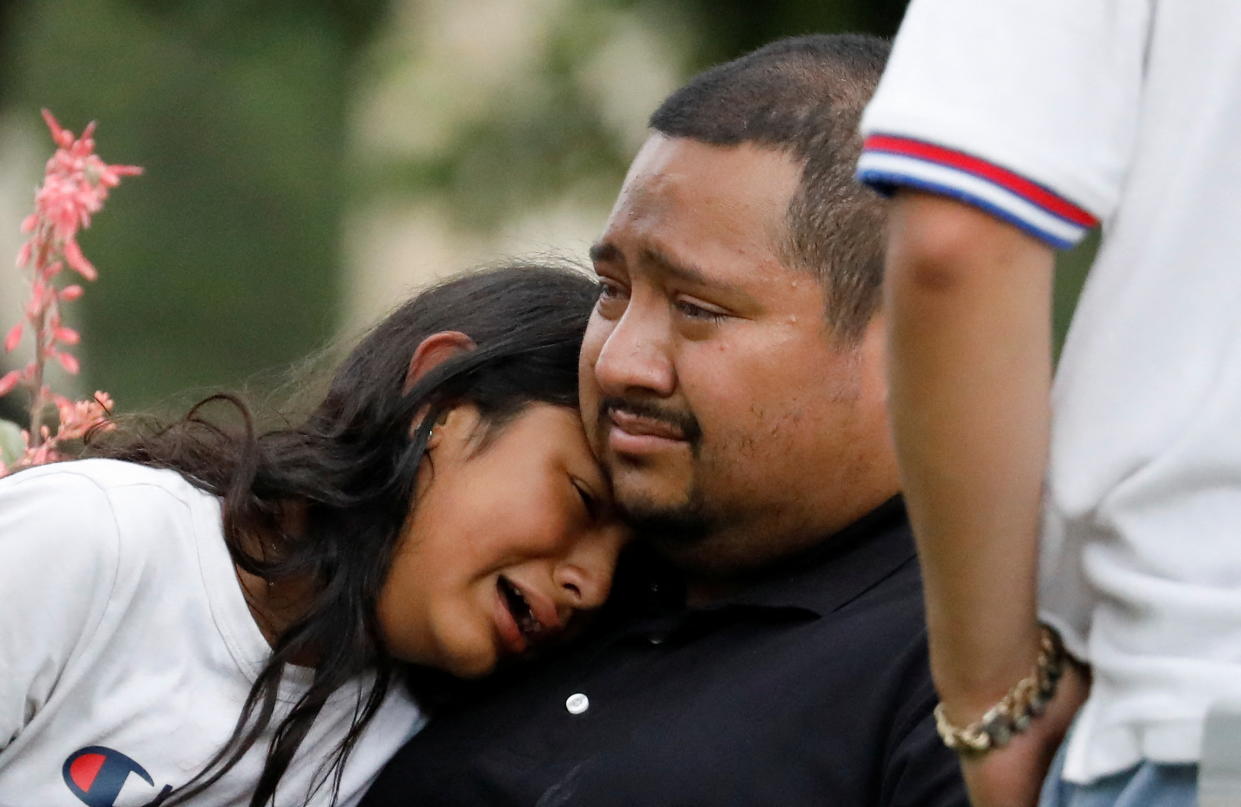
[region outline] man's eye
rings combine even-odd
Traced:
[[[600,278],[598,297],[599,302],[608,302],[623,299],[625,295],[625,291],[622,286],[614,281]]]
[[[692,319],[714,322],[724,319],[726,315],[721,312],[706,308],[685,300],[678,300],[675,305],[678,311],[685,316]]]

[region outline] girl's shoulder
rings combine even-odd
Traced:
[[[118,510],[174,505],[197,506],[205,499],[210,500],[215,498],[196,487],[186,478],[174,470],[151,467],[131,462],[109,459],[87,459],[58,462],[27,469],[0,480],[0,495],[19,496],[24,499],[38,498],[57,505],[57,509],[96,505]]]
[[[12,487],[23,487],[27,493],[51,495],[58,488],[83,490],[92,486],[105,493],[122,487],[145,486],[165,490],[174,495],[193,489],[192,484],[176,471],[151,467],[127,461],[96,458],[55,462],[23,470],[0,480],[0,490]]]
[[[25,470],[0,480],[0,523],[25,537],[26,551],[39,551],[65,557],[70,554],[92,558],[97,563],[142,563],[143,557],[164,555],[175,550],[178,542],[169,540],[178,534],[211,533],[218,531],[219,511],[217,500],[174,471],[109,459],[89,459],[54,463]]]

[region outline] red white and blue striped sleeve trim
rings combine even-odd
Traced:
[[[1071,247],[1098,224],[1098,219],[1086,210],[1052,190],[1012,171],[972,155],[916,139],[877,133],[866,137],[857,172],[858,179],[886,194],[901,186],[916,188],[956,198],[1012,223],[1056,248]]]

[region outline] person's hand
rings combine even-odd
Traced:
[[[1040,789],[1056,752],[1064,737],[1074,716],[1088,694],[1089,678],[1083,667],[1069,663],[1066,667],[1055,694],[1044,714],[1034,719],[1025,731],[1017,735],[1003,748],[976,758],[962,757],[962,768],[971,803],[975,807],[1035,807],[1038,802]]]

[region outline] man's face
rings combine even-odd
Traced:
[[[686,567],[717,574],[737,573],[811,544],[856,519],[897,491],[896,472],[888,437],[879,327],[873,322],[860,342],[847,345],[833,336],[825,316],[829,303],[816,277],[784,265],[778,246],[785,231],[785,214],[800,177],[800,167],[783,153],[750,145],[723,147],[655,134],[636,157],[593,257],[603,288],[586,333],[581,360],[581,404],[589,441],[610,472],[619,506]]]

